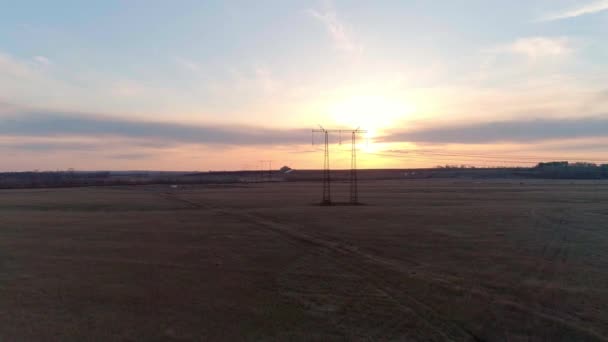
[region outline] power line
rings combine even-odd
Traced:
[[[532,160],[536,161],[545,160],[556,160],[567,159],[571,161],[581,161],[581,162],[594,160],[601,162],[608,162],[608,161],[604,160],[598,160],[595,158],[584,158],[576,157],[578,158],[559,157],[523,156],[487,154],[479,154],[473,153],[473,154],[453,152],[442,152],[426,151],[414,150],[410,151],[394,150],[390,150],[385,152],[393,153],[397,153],[401,155],[410,154],[434,155],[445,156],[452,156],[475,157],[479,157],[493,159],[502,159],[513,158],[525,160]]]
[[[506,160],[492,160],[470,159],[450,159],[447,161],[454,162],[475,162],[473,161],[488,163],[511,163],[532,164],[537,164],[537,162],[526,161]],[[428,158],[415,157],[400,155],[395,155],[380,153],[370,153],[369,154],[375,155],[383,157],[389,157],[399,159],[415,160],[424,161],[428,161],[430,160],[435,161],[439,160],[444,161],[447,159],[439,159],[435,157],[426,157]]]

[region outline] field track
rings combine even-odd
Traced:
[[[366,206],[326,208],[312,205],[318,197],[317,183],[257,184],[246,186],[191,186],[174,189],[164,186],[0,191],[0,340],[56,340],[145,339],[194,340],[198,339],[333,340],[460,340],[481,341],[524,340],[608,340],[608,283],[606,247],[608,243],[608,183],[580,182],[497,182],[447,181],[399,182],[366,182],[361,189]]]

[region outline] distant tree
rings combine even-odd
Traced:
[[[597,166],[597,164],[588,162],[577,162],[569,165],[575,167],[588,168],[596,168]]]
[[[568,167],[568,162],[566,161],[554,161],[552,162],[542,162],[538,163],[536,167],[539,168],[563,168]]]

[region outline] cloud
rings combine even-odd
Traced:
[[[0,101],[10,101],[15,104],[25,105],[29,106],[36,105],[42,105],[46,107],[52,107],[67,100],[73,103],[81,101],[83,102],[102,92],[91,92],[87,86],[82,84],[72,85],[58,77],[47,67],[53,65],[49,59],[43,56],[36,56],[32,58],[22,59],[17,58],[5,53],[0,52]]]
[[[133,79],[124,74],[91,69],[51,68],[52,64],[47,66],[44,59],[38,58],[38,62],[32,58],[22,59],[0,52],[0,102],[7,101],[22,106],[46,108],[67,108],[73,111],[91,112],[91,111],[131,113],[147,112],[162,113],[173,118],[177,115],[187,116],[186,112],[201,111],[201,104],[205,101],[203,91],[207,89],[205,84],[194,85],[187,88],[171,86],[169,82],[161,83],[149,80]],[[0,104],[0,113],[4,110]]]
[[[475,144],[505,142],[528,143],[559,139],[587,138],[596,137],[608,137],[608,118],[594,117],[590,118],[568,119],[545,119],[509,121],[482,123],[475,123],[467,125],[422,128],[408,131],[393,132],[382,138],[382,141],[391,142],[416,142],[439,143],[452,143]]]
[[[126,120],[98,115],[69,114],[48,112],[44,113],[29,113],[0,116],[0,135],[19,137],[53,138],[82,137],[101,139],[108,137],[124,139],[122,144],[143,146],[147,145],[156,146],[186,144],[249,146],[272,145],[297,145],[310,143],[311,132],[307,129],[277,129],[249,126],[207,125],[190,125],[184,124]],[[589,118],[520,120],[480,123],[454,126],[426,127],[404,131],[395,130],[380,138],[380,142],[454,143],[476,144],[480,143],[513,142],[525,143],[564,139],[604,137],[608,138],[608,118],[600,117],[587,117]],[[31,151],[50,150],[88,150],[96,148],[96,142],[80,145],[69,142],[57,142],[25,141],[2,146]]]
[[[541,145],[535,148],[538,150],[552,151],[559,152],[568,152],[572,151],[579,152],[586,152],[591,153],[595,152],[604,153],[606,152],[606,147],[608,144],[608,136],[604,139],[593,138],[591,139],[582,139],[563,141],[559,141],[555,143],[545,145]]]
[[[130,98],[141,96],[148,93],[149,89],[145,85],[139,82],[133,80],[123,79],[113,83],[108,87],[109,93],[113,96],[126,98]]]
[[[327,9],[323,11],[313,10],[307,11],[312,17],[320,21],[326,28],[336,48],[343,51],[350,52],[360,52],[361,46],[357,44],[343,22],[338,17],[335,11],[331,9]]]
[[[531,58],[535,58],[547,56],[557,56],[567,54],[571,52],[568,40],[564,38],[531,37],[533,38],[527,38],[519,39],[512,44],[511,50],[516,53],[523,54]]]
[[[77,142],[46,141],[42,142],[40,141],[30,142],[16,142],[0,142],[0,148],[14,150],[18,151],[39,152],[69,151],[94,151],[99,149],[105,145],[97,143]]]
[[[267,94],[271,94],[275,92],[279,87],[277,81],[273,77],[269,69],[265,67],[261,66],[256,66],[254,69],[254,75],[255,73],[254,81],[259,83],[263,92]]]
[[[0,80],[6,77],[8,78],[15,79],[24,78],[29,79],[36,75],[34,71],[33,71],[28,64],[20,61],[7,54],[1,53],[0,51]]]
[[[120,153],[122,154],[117,154],[109,155],[108,157],[112,159],[125,160],[139,160],[144,159],[153,158],[155,155],[151,153]]]
[[[48,66],[52,64],[52,62],[47,57],[43,56],[35,56],[33,59],[35,63],[36,63],[43,66]]]
[[[608,10],[608,0],[599,0],[587,4],[577,8],[564,11],[544,16],[538,20],[540,21],[550,21],[559,20],[577,17],[585,15],[592,14]]]
[[[554,57],[568,55],[573,51],[570,40],[564,37],[553,38],[549,37],[527,37],[518,39],[512,43],[500,46],[490,50],[492,53],[505,52],[525,56],[531,59],[538,59],[542,57]]]
[[[183,68],[188,71],[196,73],[200,73],[203,69],[201,65],[198,63],[188,59],[180,57],[175,57],[174,59],[177,65]]]
[[[9,113],[18,112],[20,108],[9,103],[4,102],[0,100],[0,115]]]
[[[273,129],[257,127],[243,126],[211,125],[191,125],[183,124],[125,120],[97,115],[82,115],[51,112],[28,112],[15,115],[0,116],[0,135],[13,136],[40,137],[67,137],[71,136],[106,137],[116,137],[156,143],[210,144],[233,145],[284,145],[306,143],[310,142],[310,130],[304,129]]]
[[[598,92],[596,97],[598,101],[599,100],[603,100],[608,101],[608,88],[607,90],[603,90]]]

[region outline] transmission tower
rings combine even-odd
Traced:
[[[260,164],[260,181],[264,181],[265,175],[269,179],[267,180],[272,181],[272,160],[259,160]],[[266,165],[268,165],[268,169],[266,171],[265,168]]]
[[[331,183],[329,157],[329,133],[338,133],[341,142],[342,133],[351,133],[351,159],[350,182],[350,199],[349,203],[353,205],[359,204],[358,197],[358,181],[357,174],[356,151],[356,139],[358,134],[367,133],[367,130],[362,130],[358,128],[354,130],[331,129],[329,130],[320,126],[320,129],[312,129],[313,137],[313,146],[314,144],[314,133],[323,133],[324,137],[324,159],[323,182],[323,196],[321,204],[324,205],[332,205],[331,194]]]
[[[357,170],[356,147],[356,142],[357,132],[352,130],[351,135],[351,159],[350,182],[350,203],[354,205],[359,204],[358,199],[358,187]]]

